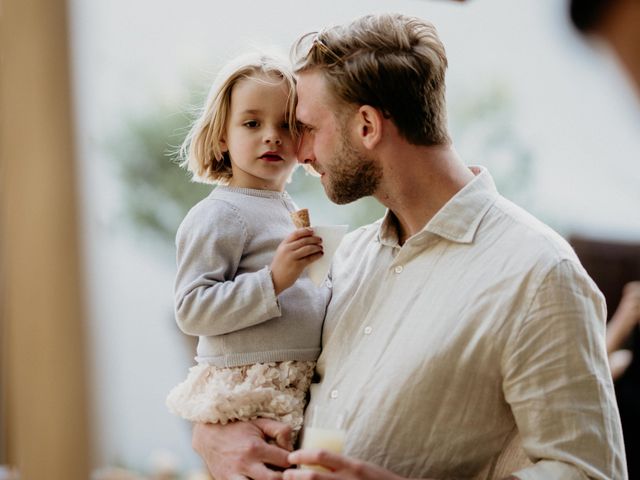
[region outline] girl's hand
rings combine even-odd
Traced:
[[[275,256],[270,266],[275,291],[276,295],[288,288],[296,281],[306,266],[320,258],[323,253],[321,237],[314,236],[312,228],[302,228],[296,230],[281,242],[276,251]]]

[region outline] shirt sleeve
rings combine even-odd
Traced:
[[[534,465],[512,474],[522,480],[618,479],[627,479],[621,428],[605,347],[605,328],[606,308],[603,297],[579,264],[569,259],[556,264],[545,276],[530,299],[530,307],[518,331],[513,334],[502,360],[503,365],[505,398],[510,405],[523,442],[524,449]]]
[[[177,272],[175,284],[175,313],[178,326],[185,334],[209,336],[225,334],[258,324],[281,315],[270,272],[268,266],[254,272],[236,274],[248,241],[248,229],[235,207],[223,201],[214,201],[195,207],[187,216],[178,230],[176,238],[177,260]]]

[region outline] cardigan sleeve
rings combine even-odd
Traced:
[[[177,274],[175,284],[175,313],[178,326],[185,333],[191,335],[222,335],[264,322],[281,314],[268,265],[258,271],[236,274],[249,239],[247,226],[235,207],[227,202],[216,200],[209,200],[198,205],[191,210],[179,228],[176,238],[177,264]]]

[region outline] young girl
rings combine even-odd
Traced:
[[[301,426],[306,394],[320,349],[322,323],[330,293],[327,286],[317,287],[301,271],[322,255],[321,240],[308,228],[295,229],[289,214],[297,209],[284,187],[296,164],[295,131],[295,80],[287,66],[274,58],[253,55],[240,58],[223,69],[211,90],[202,115],[195,123],[181,149],[183,163],[198,181],[218,184],[211,194],[191,209],[177,231],[177,277],[175,283],[175,309],[178,326],[186,334],[199,336],[195,366],[190,369],[187,379],[172,390],[167,399],[169,410],[182,417],[195,422],[224,423],[258,417],[268,417],[288,423],[297,431]]]

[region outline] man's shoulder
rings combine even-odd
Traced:
[[[557,232],[551,227],[524,209],[503,197],[499,197],[486,219],[485,225],[485,235],[490,237],[494,235],[499,236],[503,242],[512,246],[513,253],[519,255],[528,255],[533,260],[554,264],[567,260],[578,262],[578,258],[569,243]]]

